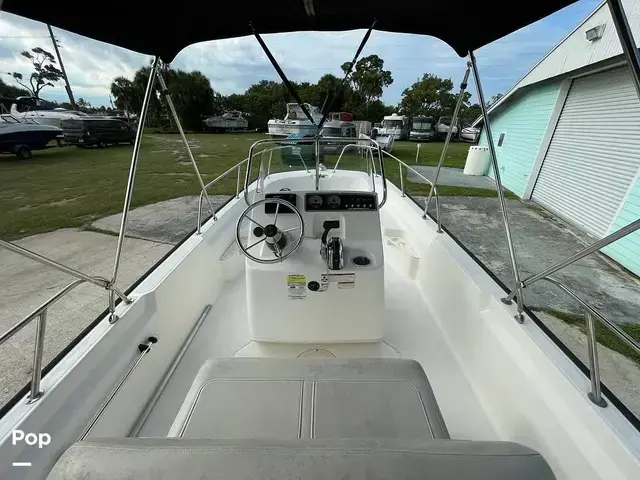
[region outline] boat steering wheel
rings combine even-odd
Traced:
[[[236,241],[242,253],[248,258],[258,263],[269,264],[281,262],[295,252],[301,245],[304,235],[304,221],[302,215],[295,205],[283,199],[277,198],[266,198],[249,205],[241,214],[236,226]],[[249,215],[255,208],[268,203],[277,203],[273,222],[264,226],[253,219]],[[279,211],[281,206],[287,207],[296,217],[296,226],[282,230],[277,225]],[[261,239],[249,245],[242,242],[241,235],[246,220],[253,224],[253,235]],[[269,259],[260,258],[251,254],[250,250],[264,242],[275,258]]]

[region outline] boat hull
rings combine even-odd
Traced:
[[[8,131],[0,131],[0,151],[14,153],[20,146],[25,146],[33,150],[44,149],[48,143],[54,140],[63,138],[63,131],[54,127],[50,129],[46,128],[36,128],[23,130],[24,126],[20,125]]]
[[[269,121],[268,126],[268,134],[273,138],[283,138],[292,135],[314,136],[318,130],[316,126],[309,123],[277,121]]]

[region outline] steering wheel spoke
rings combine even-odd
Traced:
[[[252,244],[246,247],[246,250],[249,250],[254,247],[265,241],[267,237],[263,237],[263,238]]]

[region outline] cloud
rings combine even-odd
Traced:
[[[505,92],[562,38],[597,6],[598,0],[582,1],[480,49],[477,58],[486,98],[498,92]],[[374,53],[385,59],[385,67],[393,72],[394,83],[384,91],[383,100],[388,103],[399,103],[402,91],[427,72],[453,79],[455,85],[459,84],[465,69],[465,59],[460,59],[449,46],[434,37],[374,32],[363,52],[363,56]],[[195,44],[184,49],[175,59],[172,66],[188,70],[200,70],[209,78],[214,89],[224,94],[240,93],[261,79],[278,80],[277,75],[253,36]],[[117,76],[122,75],[131,78],[138,68],[149,63],[150,57],[53,28],[62,46],[61,52],[70,81],[76,97],[82,97],[96,105],[109,104],[109,84]],[[341,74],[340,64],[351,60],[365,31],[344,32],[311,32],[265,35],[264,40],[291,80],[314,82],[326,73]],[[46,25],[3,12],[0,16],[0,60],[3,72],[14,71],[29,72],[30,63],[19,55],[21,51],[38,46],[52,50]],[[66,100],[66,94],[61,84],[43,91],[45,99]],[[475,90],[471,81],[470,91],[475,95]]]

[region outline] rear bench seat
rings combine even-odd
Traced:
[[[261,479],[312,479],[387,480],[418,479],[457,480],[554,480],[554,476],[544,459],[534,451],[514,443],[451,440],[426,376],[418,362],[395,359],[268,359],[235,358],[208,360],[200,370],[169,432],[169,438],[139,438],[95,439],[74,444],[59,460],[47,480],[194,479],[254,480]]]
[[[239,438],[274,438],[287,440],[305,438],[398,438],[447,439],[449,435],[432,390],[419,362],[397,359],[281,359],[233,358],[208,360],[201,368],[169,432],[170,437]]]

